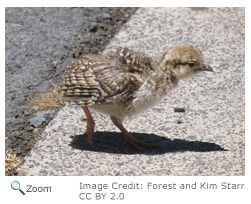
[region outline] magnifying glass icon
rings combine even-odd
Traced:
[[[11,188],[14,190],[19,190],[24,196],[25,194],[20,188],[20,183],[17,181],[13,181],[11,185]]]

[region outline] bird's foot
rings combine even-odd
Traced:
[[[135,139],[124,127],[119,119],[115,117],[111,116],[111,119],[114,124],[119,128],[126,138],[124,142],[122,143],[124,144],[128,142],[133,147],[138,150],[141,151],[142,151],[142,148],[139,146],[152,147],[158,147],[158,144],[152,143],[151,143],[148,141],[140,141]]]
[[[136,140],[133,136],[132,138],[130,137],[131,138],[126,138],[123,143],[124,144],[128,143],[127,142],[134,148],[140,151],[142,151],[142,148],[139,146],[150,147],[158,147],[159,145],[155,143],[153,143],[150,141],[144,141]]]

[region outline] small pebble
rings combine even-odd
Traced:
[[[33,131],[34,134],[36,134],[40,131],[39,130],[38,128],[34,128]]]
[[[41,125],[42,123],[46,121],[46,120],[43,116],[44,112],[42,111],[40,111],[36,113],[34,117],[32,117],[29,121],[32,126],[37,127]]]
[[[179,124],[184,123],[180,120],[177,120],[176,123]]]
[[[185,112],[185,110],[186,109],[182,108],[175,107],[174,110],[174,112]]]

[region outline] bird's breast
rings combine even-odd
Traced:
[[[157,86],[159,85],[153,83],[145,82],[133,95],[132,99],[128,102],[126,107],[125,109],[127,113],[128,116],[131,116],[137,114],[146,110],[152,107],[161,101],[167,94],[172,88],[170,85],[168,87],[167,85],[162,83],[162,85],[161,86]]]

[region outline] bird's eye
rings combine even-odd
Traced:
[[[188,62],[188,64],[191,68],[192,67],[196,64],[193,62]]]

